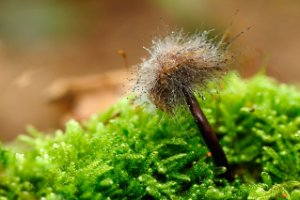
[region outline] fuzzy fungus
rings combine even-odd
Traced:
[[[153,46],[148,50],[150,57],[142,62],[139,66],[138,80],[134,90],[141,94],[141,99],[151,102],[159,109],[169,112],[178,106],[184,105],[188,105],[190,111],[200,131],[205,142],[211,153],[215,163],[219,167],[226,167],[227,171],[223,174],[227,179],[232,179],[232,177],[226,156],[222,148],[219,143],[217,138],[196,99],[195,92],[200,94],[206,87],[208,82],[213,81],[218,81],[224,74],[228,60],[225,45],[221,42],[217,45],[212,42],[208,37],[208,32],[206,31],[199,34],[191,35],[186,35],[182,32],[177,33],[173,32],[163,39],[157,39],[153,41]]]

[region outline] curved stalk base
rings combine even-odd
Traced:
[[[223,176],[229,180],[233,180],[233,176],[230,169],[226,156],[220,144],[219,145],[218,139],[216,135],[212,129],[207,119],[197,101],[195,96],[189,92],[185,89],[183,89],[183,91],[185,95],[186,101],[194,119],[196,124],[199,129],[202,136],[206,144],[212,155],[214,161],[217,167],[226,167],[226,170],[227,169],[225,173],[220,176]]]

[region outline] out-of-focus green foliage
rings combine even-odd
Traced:
[[[124,100],[105,113],[93,117],[85,123],[81,124],[75,121],[67,122],[65,131],[58,131],[53,135],[45,135],[31,128],[29,131],[32,136],[20,136],[20,142],[7,147],[1,146],[0,151],[0,199],[151,199],[300,199],[300,94],[295,87],[277,83],[261,74],[249,80],[242,80],[234,76],[229,76],[226,80],[220,91],[210,90],[209,94],[204,94],[206,101],[200,101],[206,115],[220,137],[220,141],[236,174],[235,180],[231,183],[217,176],[224,170],[215,167],[206,147],[189,113],[179,109],[173,116],[159,111],[150,111],[141,106],[134,106],[130,100]]]

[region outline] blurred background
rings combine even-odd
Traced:
[[[235,67],[242,76],[248,77],[259,71],[263,65],[267,74],[274,77],[280,81],[291,83],[298,83],[300,79],[300,61],[299,57],[300,49],[300,1],[290,0],[254,0],[250,1],[242,0],[89,0],[82,1],[66,0],[57,1],[53,0],[36,1],[31,0],[0,0],[0,141],[9,141],[21,133],[25,133],[26,126],[31,125],[42,131],[50,131],[62,127],[63,122],[69,118],[84,119],[93,113],[105,110],[119,98],[126,93],[127,77],[126,67],[138,64],[147,53],[142,47],[150,45],[152,38],[168,25],[190,31],[208,29],[214,29],[216,34],[220,36],[231,26],[229,38],[245,31],[234,43],[232,50],[235,55],[236,62]]]

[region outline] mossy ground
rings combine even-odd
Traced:
[[[243,80],[231,75],[218,93],[213,89],[205,97],[205,101],[200,100],[205,113],[218,134],[221,143],[236,174],[235,182],[228,182],[218,176],[224,169],[216,168],[191,116],[186,111],[179,109],[173,116],[157,111],[151,111],[132,104],[131,100],[123,100],[112,108],[106,113],[94,116],[85,123],[80,124],[75,121],[71,121],[66,124],[66,130],[46,135],[30,128],[30,136],[20,136],[19,140],[8,146],[3,145],[0,149],[0,199],[248,199],[300,199],[300,93],[295,87],[277,83],[261,74],[249,80]]]

